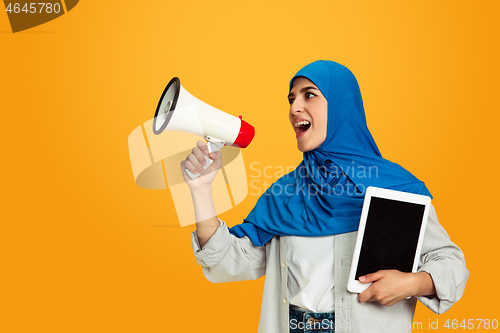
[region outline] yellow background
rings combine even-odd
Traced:
[[[64,16],[23,33],[11,34],[6,13],[0,13],[1,208],[0,241],[0,332],[257,332],[264,279],[213,285],[205,279],[192,254],[191,235],[195,225],[179,228],[169,190],[144,190],[134,184],[126,139],[133,129],[152,117],[161,93],[171,76],[179,76],[184,87],[198,98],[233,115],[241,115],[257,129],[255,140],[244,152],[249,177],[257,173],[249,168],[253,161],[272,167],[297,165],[301,159],[288,118],[287,82],[301,66],[318,59],[334,59],[351,69],[360,83],[369,127],[384,157],[402,165],[428,184],[442,225],[464,252],[471,275],[464,296],[450,311],[439,317],[419,304],[414,320],[425,324],[438,318],[441,327],[446,319],[499,319],[498,309],[498,205],[499,195],[498,139],[499,109],[496,96],[500,87],[498,1],[219,1],[131,1],[111,2],[86,0]],[[258,198],[252,194],[241,204],[221,216],[231,226],[242,222]]]

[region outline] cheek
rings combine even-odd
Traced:
[[[327,134],[327,120],[325,116],[320,122],[320,126],[318,128],[318,135],[321,139],[322,141],[326,138]]]
[[[328,108],[324,105],[319,105],[317,109],[317,112],[315,112],[315,116],[313,120],[316,125],[316,127],[318,131],[319,132],[326,137],[327,123],[327,113],[326,108]]]
[[[322,124],[322,125],[320,129],[319,134],[321,136],[321,140],[322,140],[326,139],[327,133],[327,123],[325,122],[323,123]]]
[[[328,106],[326,102],[323,105],[323,111],[322,115],[323,115],[322,119],[323,131],[324,138],[326,138],[327,133],[328,121]]]

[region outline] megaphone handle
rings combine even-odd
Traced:
[[[213,142],[209,141],[207,145],[208,147],[209,152],[220,151],[220,149],[224,146],[224,142],[220,141],[221,142]],[[205,171],[213,162],[212,158],[211,160],[208,155],[204,155],[206,163],[203,167],[203,171]],[[186,174],[193,180],[197,178],[200,174],[201,173],[195,174],[191,173],[188,169],[185,169]]]

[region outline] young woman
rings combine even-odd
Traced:
[[[360,295],[347,292],[347,281],[365,190],[369,185],[431,196],[424,184],[400,166],[383,159],[367,127],[360,91],[355,77],[346,67],[331,61],[317,61],[301,69],[291,80],[288,97],[290,104],[289,120],[296,134],[298,148],[303,154],[303,160],[296,170],[280,178],[264,193],[243,223],[230,229],[216,215],[212,200],[210,185],[221,165],[221,152],[210,153],[214,165],[193,181],[183,174],[191,190],[197,221],[197,229],[192,236],[196,260],[203,268],[204,276],[213,283],[220,282],[256,279],[266,274],[259,327],[259,332],[410,332],[417,299],[437,314],[445,312],[462,296],[469,273],[462,252],[450,239],[439,223],[434,208],[430,210],[418,273],[405,273],[394,270],[383,270],[361,277],[359,281],[373,284]],[[209,153],[202,140],[180,165],[194,173],[203,172],[204,155]],[[347,172],[354,169],[374,172]]]

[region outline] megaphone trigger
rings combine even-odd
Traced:
[[[208,143],[207,145],[209,150],[209,152],[216,151],[220,151],[220,150],[225,144],[226,143],[222,140],[211,137],[210,136],[206,136],[205,140],[206,139]]]

